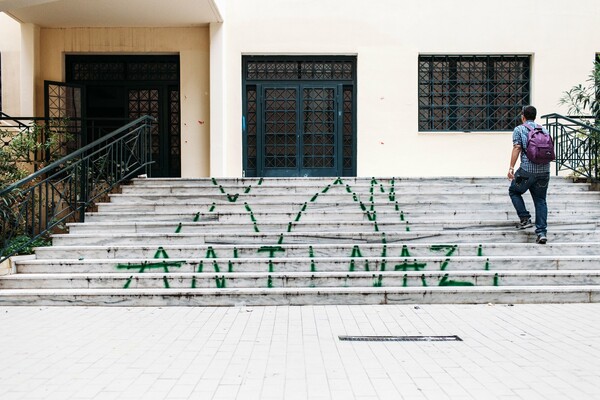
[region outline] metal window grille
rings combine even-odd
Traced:
[[[446,56],[420,55],[418,69],[419,131],[497,131],[512,130],[517,123],[521,107],[530,103],[530,57],[519,55],[470,56],[464,55]]]
[[[69,81],[80,82],[97,81],[95,82],[108,81],[147,81],[160,82],[179,81],[179,63],[178,56],[127,56],[123,55],[99,56],[87,56],[69,55],[67,58],[67,75]]]
[[[350,60],[329,60],[325,59],[305,60],[297,60],[292,58],[279,60],[273,59],[247,59],[245,67],[245,80],[291,81],[300,80],[320,81],[329,80],[342,81],[346,80],[351,81],[354,77],[354,63]]]

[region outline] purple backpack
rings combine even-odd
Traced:
[[[541,126],[536,124],[535,128],[531,128],[528,124],[523,124],[528,130],[528,136],[526,148],[526,153],[528,160],[535,164],[546,164],[555,160],[554,144],[551,136],[544,133]]]

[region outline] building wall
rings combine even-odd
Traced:
[[[273,54],[290,55],[315,54],[358,55],[357,125],[358,138],[357,155],[358,175],[433,176],[503,176],[507,172],[512,147],[511,132],[453,132],[423,133],[418,131],[417,72],[419,54],[524,54],[532,56],[532,102],[538,109],[539,115],[561,111],[558,102],[562,92],[586,79],[600,45],[596,39],[600,36],[600,3],[596,0],[579,0],[576,7],[561,0],[509,0],[493,3],[470,0],[451,2],[445,0],[411,1],[383,0],[230,0],[225,7],[222,39],[225,59],[223,113],[225,121],[221,146],[211,156],[229,160],[211,171],[213,175],[240,176],[242,172],[241,124],[242,106],[241,57],[246,54],[257,55]]]
[[[21,41],[21,29],[19,23],[4,13],[0,13],[0,42],[2,89],[2,111],[12,116],[21,116],[20,101],[20,82],[21,84],[20,73]]]
[[[39,77],[36,81],[36,109],[38,115],[43,115],[44,110],[43,87],[44,80],[63,81],[65,77],[64,54],[180,54],[181,98],[181,137],[182,177],[200,177],[209,175],[210,156],[209,149],[210,145],[209,44],[209,27],[194,27],[192,28],[41,28],[40,33],[39,60],[41,65]]]

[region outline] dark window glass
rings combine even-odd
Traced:
[[[517,55],[473,56],[434,56],[420,55],[419,60],[418,92],[419,100],[419,131],[499,131],[512,130],[517,123],[521,107],[530,103],[530,57]]]

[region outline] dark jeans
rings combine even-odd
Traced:
[[[535,216],[536,234],[547,234],[547,215],[548,211],[547,207],[546,198],[550,175],[547,173],[536,174],[525,171],[520,168],[515,172],[515,177],[510,185],[509,192],[510,197],[518,215],[521,219],[532,217],[527,209],[523,200],[522,195],[528,190],[530,191],[535,208]]]

